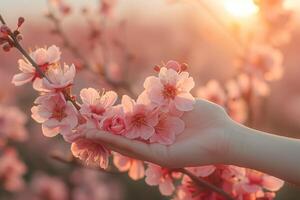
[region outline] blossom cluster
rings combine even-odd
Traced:
[[[168,196],[175,195],[174,199],[183,200],[212,199],[225,199],[213,191],[194,185],[189,178],[181,173],[150,163],[133,159],[111,151],[104,146],[91,140],[76,137],[76,132],[97,128],[110,134],[120,135],[129,139],[142,141],[146,143],[158,143],[164,145],[170,145],[174,143],[177,136],[184,131],[185,125],[181,117],[183,113],[192,110],[195,99],[190,93],[194,85],[194,81],[187,71],[187,65],[174,61],[170,61],[163,65],[154,68],[158,75],[147,77],[144,82],[144,89],[136,100],[126,95],[122,96],[118,105],[118,95],[113,91],[98,91],[92,88],[85,88],[80,91],[80,104],[71,93],[76,73],[75,65],[60,65],[60,59],[61,53],[58,47],[52,46],[48,48],[35,50],[30,55],[39,68],[42,74],[26,59],[18,60],[21,73],[14,76],[12,82],[17,86],[31,82],[34,89],[41,93],[35,101],[36,105],[32,107],[32,118],[37,122],[42,124],[43,135],[51,137],[61,134],[66,141],[71,143],[71,150],[74,156],[90,165],[99,166],[105,169],[108,165],[109,157],[113,155],[113,163],[122,172],[127,172],[134,181],[145,177],[146,183],[151,186],[158,186],[161,193]],[[204,166],[185,169],[195,176],[202,178],[214,185],[219,187],[237,199],[273,199],[275,192],[284,184],[281,180],[253,170],[231,166]],[[209,90],[200,90],[199,93],[206,98],[222,105],[229,105],[232,100],[231,112],[238,111],[236,101],[240,94],[236,92],[236,85],[232,82],[227,84],[226,94],[216,82],[212,81],[208,84]]]
[[[8,106],[1,103],[0,106],[0,177],[1,187],[5,190],[10,192],[14,192],[19,191],[24,188],[24,182],[23,177],[28,169],[21,159],[16,148],[11,145],[12,142],[23,142],[27,139],[28,135],[25,126],[27,119],[26,115],[22,112],[16,107],[12,106]]]

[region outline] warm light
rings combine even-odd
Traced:
[[[253,2],[253,0],[224,0],[224,4],[225,8],[229,13],[235,17],[247,17],[252,15],[258,12],[258,8]]]

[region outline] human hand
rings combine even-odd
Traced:
[[[130,140],[124,137],[107,133],[96,129],[91,129],[83,133],[84,137],[101,144],[112,150],[133,158],[150,162],[170,168],[177,168],[221,163],[225,163],[228,150],[228,144],[231,136],[226,134],[226,128],[231,121],[222,107],[210,102],[203,100],[197,100],[193,110],[185,113],[182,118],[185,123],[185,130],[177,138],[174,144],[167,146],[159,144],[148,144],[135,140]]]

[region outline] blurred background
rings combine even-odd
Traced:
[[[299,66],[300,30],[300,0],[284,0],[283,9],[289,13],[272,24],[269,35],[273,36],[279,32],[279,36],[272,41],[266,41],[265,25],[259,24],[262,10],[251,0],[102,0],[71,0],[67,1],[53,0],[0,0],[0,13],[13,28],[19,16],[25,17],[25,23],[21,29],[23,37],[22,43],[28,50],[57,44],[62,50],[62,60],[67,63],[75,63],[78,70],[75,86],[77,92],[84,87],[115,89],[121,94],[129,94],[134,97],[143,89],[142,84],[146,76],[153,74],[153,67],[173,59],[189,65],[189,70],[196,83],[194,94],[210,80],[215,79],[222,85],[236,75],[238,63],[242,50],[251,46],[253,40],[267,43],[278,50],[283,58],[282,66],[284,71],[281,79],[268,83],[270,93],[258,98],[253,109],[252,127],[273,133],[300,139],[300,70]],[[19,124],[26,127],[27,136],[19,141],[7,141],[12,148],[8,154],[16,154],[26,168],[16,170],[24,179],[26,188],[15,193],[13,189],[1,188],[0,199],[46,199],[38,197],[42,193],[57,193],[48,200],[57,199],[95,200],[170,199],[160,195],[157,188],[148,186],[142,181],[131,181],[127,175],[111,175],[64,163],[51,157],[70,158],[69,146],[60,137],[48,139],[43,136],[39,125],[30,120],[32,102],[37,96],[29,86],[15,88],[11,83],[11,78],[18,71],[17,60],[22,57],[15,49],[8,53],[0,51],[0,96],[2,107],[11,107],[20,111],[8,110],[0,111],[0,120],[8,113],[21,112],[25,114]],[[276,200],[300,200],[300,189],[287,183],[277,194]],[[274,13],[266,13],[267,19],[273,18]]]

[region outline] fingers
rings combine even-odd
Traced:
[[[146,160],[152,162],[154,160],[150,150],[150,145],[139,141],[131,140],[128,139],[122,136],[114,135],[103,131],[95,130],[97,129],[92,129],[85,132],[85,136],[86,138],[102,144],[112,150],[127,156],[142,160]]]

